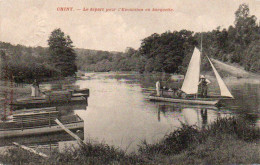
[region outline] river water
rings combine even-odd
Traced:
[[[192,106],[173,103],[152,102],[144,98],[149,95],[149,89],[153,89],[158,78],[165,80],[168,84],[172,84],[169,80],[169,75],[150,75],[110,73],[89,74],[91,78],[87,80],[79,80],[74,83],[82,88],[90,88],[89,104],[86,111],[76,111],[85,120],[85,140],[89,140],[99,142],[103,142],[123,149],[129,151],[135,151],[144,139],[149,143],[154,143],[161,139],[168,133],[176,129],[183,123],[203,127],[212,122],[218,117],[241,116],[245,118],[250,122],[258,125],[258,115],[260,111],[260,84],[259,80],[255,80],[230,78],[226,80],[227,85],[236,99],[226,103],[225,107],[220,108],[203,106]],[[209,93],[217,92],[218,88],[213,82],[210,88]]]
[[[170,75],[164,74],[148,74],[148,75],[133,73],[89,73],[85,79],[78,80],[72,83],[82,89],[85,88],[90,88],[90,95],[87,108],[76,108],[75,112],[84,120],[84,140],[93,142],[102,143],[118,147],[129,152],[137,151],[138,147],[144,140],[150,143],[154,143],[160,140],[167,134],[181,126],[181,123],[192,125],[196,125],[201,128],[214,121],[219,117],[239,116],[244,118],[253,124],[259,125],[260,99],[260,79],[248,79],[226,78],[224,80],[234,96],[235,100],[226,102],[224,107],[219,108],[211,106],[193,106],[174,103],[152,102],[146,99],[150,92],[155,89],[155,82],[159,79],[164,80],[164,85],[172,86],[170,85],[180,86],[181,82],[172,81]],[[218,87],[213,77],[209,77],[212,83],[209,88],[209,93],[218,94]],[[51,86],[64,85],[62,81],[42,84],[46,88]],[[60,147],[65,146],[64,142]]]

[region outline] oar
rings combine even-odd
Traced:
[[[86,145],[78,136],[68,129],[57,119],[54,121],[65,131],[75,139],[78,141],[81,146],[85,146]]]

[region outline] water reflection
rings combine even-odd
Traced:
[[[201,109],[201,113],[202,123],[202,128],[206,128],[204,127],[206,126],[208,122],[207,109],[205,108],[206,109]]]
[[[158,109],[158,121],[160,122],[162,117],[163,118],[174,118],[179,121],[189,125],[196,125],[201,128],[205,128],[207,125],[216,120],[216,118],[225,117],[229,117],[233,115],[231,112],[227,111],[221,111],[216,107],[199,106],[185,105],[173,103],[168,103],[156,102],[158,103],[154,103]]]

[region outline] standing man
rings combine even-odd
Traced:
[[[202,75],[200,76],[200,80],[199,84],[201,87],[201,97],[207,97],[208,86],[211,82],[207,79],[206,79],[204,75]]]
[[[156,95],[159,96],[160,96],[160,88],[161,84],[160,86],[160,81],[159,79],[156,83]]]

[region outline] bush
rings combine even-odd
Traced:
[[[210,138],[215,137],[219,138],[223,140],[223,135],[233,136],[243,141],[247,142],[251,142],[260,139],[260,130],[252,125],[251,125],[245,120],[241,118],[229,117],[231,118],[219,118],[214,122],[206,128],[201,130],[201,129],[195,126],[191,126],[183,124],[182,123],[182,127],[174,131],[168,135],[166,135],[164,139],[155,144],[148,144],[144,140],[143,145],[139,148],[139,152],[149,157],[152,155],[157,154],[169,155],[172,154],[177,154],[181,152],[186,149],[190,148],[191,149],[195,147],[199,144],[203,144]]]

